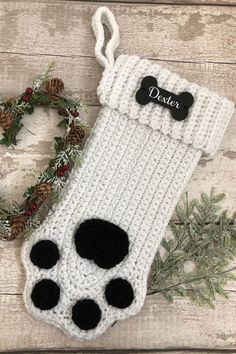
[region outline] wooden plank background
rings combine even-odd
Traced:
[[[0,243],[0,351],[27,351],[31,353],[43,350],[48,353],[70,351],[80,353],[90,352],[111,353],[117,350],[123,353],[159,352],[166,353],[236,353],[236,283],[229,283],[226,288],[230,296],[229,300],[218,299],[216,309],[199,308],[186,299],[176,299],[175,304],[170,304],[160,296],[148,297],[144,307],[137,316],[118,323],[103,336],[91,342],[78,342],[67,337],[58,330],[34,319],[25,312],[22,299],[22,291],[24,284],[24,272],[20,260],[20,240],[10,244]],[[235,101],[236,95],[236,9],[234,0],[162,0],[128,1],[110,1],[108,5],[116,16],[120,26],[121,42],[117,54],[124,53],[136,54],[154,60],[191,80],[196,81],[226,95]],[[100,109],[96,94],[96,88],[103,71],[94,58],[94,40],[90,24],[92,15],[101,2],[59,1],[18,1],[0,1],[0,88],[2,96],[16,95],[30,85],[34,76],[43,70],[46,64],[54,59],[57,63],[57,74],[64,79],[69,95],[80,97],[88,103],[90,107],[86,116],[92,126]],[[35,175],[46,165],[51,154],[51,137],[60,132],[56,125],[57,117],[51,112],[46,114],[40,109],[33,116],[24,118],[25,125],[34,135],[25,130],[20,133],[21,141],[15,150],[0,147],[0,195],[10,200],[21,200],[23,190],[33,182]],[[236,201],[236,120],[234,115],[219,151],[214,158],[203,157],[187,186],[190,197],[198,197],[201,191],[209,192],[211,187],[215,187],[217,191],[225,192],[228,197],[224,205],[231,211],[235,211]]]

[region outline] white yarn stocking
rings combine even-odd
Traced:
[[[101,7],[93,17],[93,28],[97,39],[96,56],[105,69],[98,91],[102,108],[94,128],[85,146],[81,167],[74,169],[69,183],[65,191],[63,201],[58,204],[55,211],[23,246],[22,258],[27,274],[27,279],[24,298],[28,311],[35,316],[59,327],[68,334],[80,339],[91,339],[101,334],[115,322],[135,314],[142,308],[145,297],[148,272],[169,220],[176,204],[203,151],[211,155],[215,152],[222,138],[233,111],[233,104],[225,98],[221,97],[207,89],[184,79],[152,62],[133,56],[120,55],[114,63],[114,51],[118,44],[119,35],[118,28],[113,15],[107,8]],[[160,87],[176,94],[187,91],[193,95],[194,102],[186,119],[180,122],[173,119],[170,110],[152,102],[142,106],[136,101],[135,96],[143,78],[148,75],[156,78]],[[112,34],[103,56],[104,37],[103,24],[105,23]]]

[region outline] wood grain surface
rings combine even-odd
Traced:
[[[235,325],[236,295],[233,291],[230,296],[230,306],[225,305],[225,300],[218,300],[216,310],[210,310],[204,307],[200,308],[192,304],[190,300],[178,299],[171,306],[164,298],[156,296],[147,297],[145,304],[139,314],[127,320],[119,322],[102,336],[93,341],[85,342],[79,342],[66,336],[59,330],[40,321],[35,320],[25,311],[21,294],[8,296],[0,295],[0,301],[1,321],[0,325],[1,341],[1,346],[10,350],[48,349],[65,349],[74,348],[83,350],[91,348],[96,350],[103,349],[110,351],[117,349],[136,349],[141,348],[150,349],[177,348],[216,348],[227,349],[227,348],[236,350],[235,339]]]
[[[117,54],[122,53],[135,54],[152,59],[178,61],[201,62],[235,63],[235,52],[236,48],[235,29],[236,7],[204,6],[190,6],[182,5],[176,6],[170,5],[118,4],[109,3],[109,6],[119,20],[121,41]],[[2,35],[0,43],[0,51],[6,53],[22,53],[32,55],[47,55],[73,57],[94,57],[94,40],[90,22],[94,11],[100,4],[76,2],[54,1],[43,1],[38,2],[14,1],[0,3],[1,14],[0,25]],[[26,30],[26,24],[30,31]]]
[[[190,300],[177,298],[173,304],[169,304],[161,295],[147,297],[146,304],[137,316],[118,323],[103,336],[91,342],[78,342],[67,337],[55,328],[34,319],[25,312],[22,297],[25,275],[20,259],[21,240],[11,243],[0,243],[0,351],[28,352],[32,353],[37,352],[112,353],[117,351],[121,353],[202,353],[236,353],[236,282],[227,283],[226,290],[230,296],[229,300],[217,299],[216,310],[195,306]],[[120,25],[121,41],[117,54],[124,53],[136,54],[154,60],[191,80],[207,86],[235,101],[236,94],[236,9],[234,0],[157,0],[133,1],[114,1],[107,4],[113,11]],[[92,127],[100,108],[96,93],[96,88],[102,74],[102,69],[97,63],[94,57],[94,40],[90,24],[93,13],[103,2],[59,1],[0,1],[0,91],[3,96],[17,95],[30,85],[34,76],[43,70],[46,64],[53,60],[57,62],[57,75],[64,79],[68,95],[79,97],[88,103],[88,112],[84,114]],[[15,150],[0,147],[0,195],[12,201],[22,201],[22,191],[32,184],[36,175],[45,167],[50,156],[52,156],[51,140],[54,135],[63,133],[56,125],[58,120],[57,114],[39,109],[32,116],[23,118],[26,130],[22,130],[19,136],[20,141]],[[234,212],[236,204],[236,115],[234,115],[218,153],[212,158],[203,156],[186,189],[191,197],[198,197],[201,191],[209,192],[211,187],[215,187],[217,191],[225,192],[227,196],[224,206]]]
[[[112,2],[117,4],[118,3],[135,3],[156,4],[161,4],[182,5],[206,5],[211,6],[213,5],[218,6],[216,5],[231,6],[236,4],[235,0],[144,0],[113,0]],[[97,0],[96,2],[110,3],[112,1],[108,0]],[[92,1],[94,0],[88,0],[88,2]],[[81,1],[79,0],[74,0],[76,1]],[[74,1],[73,0],[69,0],[72,1]]]

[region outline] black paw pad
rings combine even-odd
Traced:
[[[134,293],[132,287],[128,281],[124,279],[120,278],[116,278],[118,279],[112,279],[108,284],[106,287],[105,292],[105,296],[108,303],[108,304],[121,309],[128,308],[126,307],[130,306],[134,299]]]
[[[81,224],[75,234],[75,243],[77,252],[81,257],[86,258],[92,260],[100,267],[105,269],[109,269],[120,263],[128,253],[129,246],[129,242],[127,233],[118,226],[114,224],[104,220],[98,219],[91,219],[87,220]]]
[[[53,242],[49,240],[42,240],[34,244],[34,245],[31,250],[30,255],[31,262],[36,266],[40,268],[49,269],[53,267],[57,262],[59,259],[59,251],[57,245]]]
[[[80,329],[85,330],[89,330],[93,329],[97,326],[100,321],[101,317],[101,311],[98,305],[93,300],[89,299],[83,299],[85,300],[80,300],[73,306],[72,311],[72,319],[73,321]]]
[[[58,304],[60,296],[60,289],[58,285],[53,281],[49,279],[44,279],[35,284],[31,294],[31,298],[35,306],[36,307],[42,310],[49,310],[53,308]]]

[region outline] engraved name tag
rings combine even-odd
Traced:
[[[147,76],[142,80],[140,89],[136,93],[136,100],[139,104],[144,105],[148,104],[149,102],[153,102],[158,104],[166,108],[170,109],[171,114],[174,119],[179,121],[183,120],[188,116],[188,112],[194,101],[193,95],[188,92],[183,92],[177,95],[164,89],[159,87],[156,79],[152,76]]]

